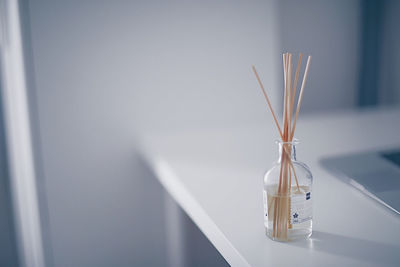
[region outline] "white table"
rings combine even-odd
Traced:
[[[400,147],[400,110],[386,109],[305,116],[299,121],[296,135],[301,141],[297,151],[298,159],[308,164],[314,175],[313,199],[314,211],[312,239],[286,243],[271,241],[264,233],[262,195],[263,174],[277,157],[277,148],[273,141],[277,138],[277,132],[271,121],[252,123],[241,123],[235,126],[215,127],[205,127],[147,134],[143,139],[143,153],[160,182],[229,263],[233,266],[374,266],[400,266],[400,217],[350,186],[339,180],[321,166],[319,162],[321,157],[359,151]]]

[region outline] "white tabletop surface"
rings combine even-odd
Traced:
[[[335,177],[318,163],[321,157],[361,151],[392,148],[400,148],[400,110],[387,109],[379,111],[349,112],[305,116],[299,121],[296,136],[301,142],[297,150],[297,159],[306,163],[310,167],[314,177],[313,194],[313,236],[308,240],[284,243],[271,241],[264,233],[262,195],[263,175],[277,157],[277,148],[274,141],[277,137],[277,131],[273,126],[272,121],[255,122],[226,127],[203,127],[150,134],[143,137],[143,153],[160,182],[232,266],[400,266],[400,217],[394,213]]]

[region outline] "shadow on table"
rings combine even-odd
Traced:
[[[346,257],[354,258],[376,263],[380,265],[395,265],[400,263],[400,245],[398,246],[367,240],[349,237],[318,231],[313,231],[312,237],[308,240],[297,241],[289,244],[304,247],[314,250]]]

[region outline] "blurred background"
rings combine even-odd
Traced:
[[[0,0],[1,102],[0,131],[0,232],[0,266],[213,266],[227,265],[224,260],[190,220],[164,191],[138,153],[140,137],[154,131],[184,130],[193,126],[231,125],[246,121],[260,121],[270,116],[251,70],[251,64],[256,66],[276,110],[282,110],[282,53],[289,52],[314,56],[302,107],[303,115],[328,112],[399,105],[400,99],[400,37],[398,30],[400,23],[400,2],[392,0],[350,0],[216,1],[82,1]],[[180,242],[173,243],[165,226],[172,223],[182,231],[173,235],[172,240],[178,238]],[[22,165],[29,170],[21,174],[18,170]],[[18,174],[28,178],[18,181]],[[177,252],[183,258],[177,261]]]

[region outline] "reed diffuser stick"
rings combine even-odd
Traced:
[[[267,103],[272,115],[282,141],[284,140],[284,138],[280,127],[278,122],[274,111],[271,104],[268,96],[265,90],[262,82],[254,65],[253,64],[252,69],[256,77],[260,87],[267,102]],[[289,163],[292,170],[294,174],[296,181],[296,183],[299,191],[299,187],[297,178],[294,167],[291,161]],[[284,54],[283,57],[284,66],[286,66],[285,60],[286,56],[286,54]],[[286,151],[286,147],[283,147],[283,149],[284,153],[288,154],[290,152]],[[284,68],[284,72],[286,73],[286,70]],[[286,76],[287,75],[285,73],[285,78]]]
[[[308,74],[310,62],[311,60],[311,56],[308,56],[308,58],[305,70],[301,87],[298,100],[296,112],[294,121],[291,133],[291,139],[293,138],[296,126],[296,121],[297,123],[298,116],[300,109],[303,95],[304,89],[306,82]]]
[[[311,57],[309,55],[307,62],[299,95],[294,120],[293,114],[296,91],[301,66],[302,54],[299,54],[299,58],[296,69],[294,80],[292,80],[293,72],[292,54],[288,53],[282,55],[284,79],[283,116],[282,127],[280,127],[274,111],[260,78],[254,66],[252,66],[253,71],[261,88],[270,110],[282,141],[281,145],[282,151],[280,161],[280,167],[279,178],[276,191],[271,194],[274,196],[268,204],[268,210],[269,216],[272,216],[273,224],[273,228],[272,237],[282,241],[288,239],[288,229],[292,228],[290,217],[290,213],[291,205],[290,198],[292,191],[292,174],[296,182],[296,191],[301,192],[294,166],[291,158],[292,146],[292,142],[300,108],[309,68]]]
[[[293,114],[294,103],[296,92],[297,85],[300,71],[302,57],[302,53],[300,53],[299,56],[298,62],[296,70],[295,78],[293,87],[292,91],[291,108],[291,114]]]
[[[256,69],[254,65],[252,67],[254,73],[261,88],[265,98],[268,104],[270,110],[274,119],[276,125],[278,129],[279,133],[281,137],[281,139],[283,135],[281,129],[277,120],[271,104],[268,96],[261,81]]]

